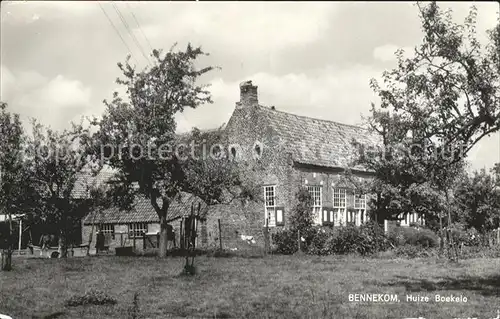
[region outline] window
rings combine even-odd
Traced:
[[[356,215],[356,216],[360,216],[358,220],[356,220],[356,224],[360,225],[366,221],[366,196],[365,194],[361,195],[357,194],[354,194],[354,207]]]
[[[130,224],[129,225],[129,238],[142,238],[144,233],[147,233],[147,223],[132,223]]]
[[[340,225],[344,223],[345,223],[346,209],[346,189],[339,188],[335,188],[334,187],[333,192],[334,224],[335,225]]]
[[[317,225],[322,223],[321,213],[322,197],[322,187],[320,186],[307,186],[308,191],[311,196],[312,200],[312,210],[314,221]],[[323,221],[325,218],[325,216],[323,216]]]
[[[112,224],[100,224],[99,226],[98,224],[97,230],[102,233],[106,236],[110,236],[112,238],[110,239],[115,239],[115,234],[114,225]]]
[[[277,226],[276,225],[276,208],[275,187],[274,185],[272,186],[264,186],[265,211],[265,224],[271,227]]]

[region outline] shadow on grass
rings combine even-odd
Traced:
[[[172,249],[167,252],[167,257],[192,257],[193,255],[198,256],[204,256],[218,258],[229,258],[233,257],[250,258],[262,258],[266,256],[263,251],[257,249],[236,251],[213,249],[215,250],[206,250],[196,249],[194,252],[189,250],[181,249]],[[150,250],[143,252],[135,254],[135,256],[140,257],[158,257],[158,249],[150,249]]]
[[[65,315],[65,313],[61,311],[47,315],[41,316],[32,316],[32,319],[55,319],[60,317],[64,315]]]
[[[396,276],[397,280],[389,282],[384,286],[404,286],[408,292],[435,291],[448,290],[467,291],[474,291],[484,296],[500,296],[500,275],[492,275],[494,276],[482,277],[463,277],[459,278],[443,277],[437,278],[437,281],[431,281],[431,280],[400,276]]]

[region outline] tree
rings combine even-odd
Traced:
[[[396,52],[398,66],[394,69],[383,73],[384,88],[373,78],[370,85],[381,100],[379,107],[372,104],[371,114],[367,120],[369,127],[381,137],[381,147],[367,151],[361,147],[361,155],[358,163],[375,172],[375,178],[370,185],[376,197],[372,201],[376,213],[384,219],[395,219],[401,213],[418,212],[425,215],[427,219],[436,217],[435,212],[439,214],[441,228],[443,212],[448,214],[448,223],[451,223],[449,190],[464,167],[464,159],[467,153],[481,138],[499,130],[500,126],[499,85],[500,53],[500,24],[488,32],[489,42],[483,50],[476,36],[476,8],[472,9],[463,26],[453,23],[451,11],[443,12],[433,1],[425,7],[418,4],[424,37],[422,43],[415,48],[413,57],[405,58],[401,49]]]
[[[297,202],[290,216],[290,228],[293,230],[298,231],[305,236],[307,235],[309,231],[312,227],[314,223],[314,216],[312,208],[313,204],[312,196],[306,187],[301,187],[296,195],[296,200]]]
[[[498,163],[491,169],[489,174],[485,169],[473,172],[472,176],[465,176],[457,185],[454,192],[454,202],[457,208],[457,214],[456,219],[469,227],[475,228],[478,232],[483,233],[500,227],[500,164]]]
[[[185,178],[181,189],[200,198],[207,206],[222,205],[226,205],[231,203],[236,200],[246,201],[247,200],[256,200],[260,199],[260,185],[252,173],[257,171],[262,168],[259,162],[253,161],[243,161],[232,157],[223,146],[225,141],[225,137],[222,128],[215,130],[203,132],[196,128],[194,128],[189,138],[191,147],[185,149],[184,154],[180,154],[180,157],[184,155],[188,158],[182,162],[182,170]],[[210,149],[213,151],[207,153],[202,150]],[[188,150],[191,156],[187,156]]]
[[[72,130],[65,130],[60,133],[44,127],[33,119],[33,133],[28,140],[28,152],[30,160],[28,164],[29,177],[26,182],[32,185],[37,198],[36,220],[54,225],[58,232],[59,244],[59,257],[67,257],[68,238],[79,223],[85,212],[85,202],[79,198],[75,198],[74,190],[77,180],[83,176],[87,161],[87,155],[78,148],[78,140],[82,132],[82,127],[74,125]]]
[[[25,136],[23,130],[18,114],[13,114],[7,111],[7,103],[0,103],[0,212],[8,214],[9,232],[7,236],[7,250],[6,254],[2,259],[2,270],[12,270],[12,255],[13,237],[12,212],[23,212],[20,208],[26,204],[27,200],[25,190],[25,184],[23,179],[26,175],[24,169],[22,156]]]
[[[297,234],[298,251],[301,252],[302,248],[301,242],[303,237],[307,246],[310,244],[315,234],[311,231],[313,227],[314,222],[313,205],[313,200],[312,196],[306,187],[301,187],[296,194],[296,204],[294,207],[290,216],[290,229],[292,233]]]
[[[175,132],[176,128],[175,115],[187,108],[195,108],[203,104],[212,102],[210,94],[206,89],[206,85],[198,85],[197,81],[199,77],[213,69],[213,67],[196,68],[195,61],[201,56],[206,55],[201,48],[194,48],[189,44],[184,51],[174,51],[174,47],[165,54],[158,50],[153,50],[154,65],[138,72],[129,63],[129,56],[124,64],[117,64],[123,73],[124,78],[116,81],[127,88],[127,99],[122,98],[115,91],[112,102],[104,101],[106,110],[101,120],[94,120],[93,124],[97,125],[97,130],[88,141],[95,160],[102,165],[106,164],[118,171],[118,175],[122,183],[114,188],[114,198],[121,207],[129,207],[135,196],[144,196],[149,199],[160,219],[160,256],[167,256],[167,225],[170,221],[169,216],[169,208],[171,203],[179,194],[184,183],[184,175],[179,157],[175,153],[179,150],[176,140]]]
[[[500,24],[487,32],[489,41],[483,49],[476,35],[476,24],[477,10],[473,6],[463,25],[453,23],[451,10],[444,12],[437,6],[435,1],[426,6],[417,3],[424,35],[423,42],[415,48],[413,57],[405,58],[401,49],[396,52],[399,67],[383,73],[384,87],[380,87],[376,80],[371,80],[371,86],[381,99],[380,109],[393,112],[405,125],[405,131],[410,130],[421,143],[426,142],[441,149],[460,148],[463,157],[482,138],[500,129]]]
[[[376,173],[376,177],[370,186],[376,197],[372,200],[376,214],[384,219],[394,219],[402,213],[417,212],[429,219],[435,218],[438,212],[441,240],[441,252],[443,247],[443,214],[448,215],[448,225],[452,223],[449,192],[463,168],[466,153],[482,138],[500,129],[500,89],[499,78],[500,24],[488,33],[490,42],[483,51],[475,33],[476,9],[472,9],[463,26],[458,25],[452,21],[451,10],[445,13],[433,2],[425,7],[418,4],[424,35],[423,43],[416,47],[413,57],[405,58],[401,49],[396,52],[398,67],[383,74],[384,88],[380,87],[376,80],[371,80],[371,87],[379,95],[381,102],[379,108],[372,104],[371,115],[368,119],[369,128],[381,136],[381,148],[370,154],[362,154],[358,162]]]
[[[242,161],[237,158],[232,156],[224,146],[226,139],[222,128],[210,131],[204,131],[194,128],[186,140],[190,140],[190,147],[186,148],[180,156],[187,156],[186,160],[182,162],[182,168],[185,179],[181,190],[192,194],[201,200],[208,211],[212,206],[219,205],[228,205],[239,200],[243,204],[248,200],[256,200],[260,199],[260,185],[254,177],[254,172],[261,169],[261,165],[257,162]],[[185,269],[187,273],[194,273],[194,255],[193,253],[191,265],[188,264],[188,260],[187,256]],[[196,234],[196,230],[192,224],[191,234]],[[192,212],[199,211],[199,207],[192,207]],[[209,152],[203,152],[209,148]]]
[[[89,212],[89,217],[91,221],[91,228],[88,240],[88,245],[86,255],[89,256],[93,237],[96,220],[102,216],[102,212],[112,206],[112,202],[110,192],[108,185],[100,185],[94,178],[90,183],[87,178],[85,185],[88,196],[85,199],[85,210]],[[100,171],[92,171],[92,174],[89,179],[96,176]],[[83,237],[82,240],[86,240]]]

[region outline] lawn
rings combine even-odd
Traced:
[[[500,306],[500,259],[470,259],[454,264],[434,259],[420,259],[412,260],[330,256],[326,257],[306,256],[269,256],[264,258],[220,257],[197,257],[198,274],[192,277],[179,276],[184,260],[174,257],[164,260],[148,257],[125,257],[105,256],[62,259],[15,259],[15,269],[11,272],[0,272],[0,313],[7,314],[15,318],[132,318],[131,309],[136,292],[140,318],[361,318],[442,318],[494,318]],[[117,300],[117,305],[92,305],[72,307],[65,306],[65,301],[72,296],[82,294],[90,288],[102,290]],[[397,294],[400,302],[349,302],[349,294]],[[453,295],[466,297],[468,302],[448,303],[435,303],[434,294],[445,296]],[[406,302],[406,294],[430,297],[430,302]]]

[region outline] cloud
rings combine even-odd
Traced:
[[[281,76],[265,73],[257,73],[251,76],[234,81],[226,81],[220,78],[212,79],[210,88],[215,104],[202,106],[196,110],[189,109],[177,117],[179,131],[188,131],[194,126],[204,129],[218,127],[228,121],[239,98],[239,84],[243,81],[252,80],[254,85],[258,85],[259,104],[269,106],[274,105],[279,110],[305,116],[356,125],[363,125],[360,115],[368,115],[372,101],[378,103],[378,98],[370,89],[368,84],[369,78],[378,78],[382,73],[382,69],[361,65],[346,69],[340,69],[330,66],[314,74],[309,75],[302,73],[291,73]],[[472,168],[490,167],[499,160],[500,152],[500,133],[495,133],[478,143],[471,151],[468,158],[472,163]]]
[[[83,86],[81,82],[74,80],[66,79],[63,75],[59,75],[50,81],[44,86],[34,92],[33,95],[43,103],[48,105],[52,104],[57,108],[70,108],[79,107],[83,105],[87,105],[90,100],[91,93],[91,89]]]
[[[6,66],[2,65],[0,65],[0,100],[2,101],[6,101],[14,94],[15,86],[15,78],[11,71]]]
[[[92,108],[91,98],[92,94],[91,88],[86,86],[78,80],[69,79],[61,75],[48,79],[36,72],[32,71],[28,71],[12,72],[6,67],[2,65],[2,79],[1,84],[2,100],[8,103],[10,108],[15,112],[20,114],[26,124],[27,119],[33,117],[38,119],[42,124],[49,125],[54,128],[60,128],[69,127],[69,122],[78,118]]]
[[[380,75],[382,71],[368,66],[359,65],[348,69],[341,69],[331,66],[312,74],[298,73],[290,73],[280,76],[267,73],[257,73],[249,77],[241,78],[236,81],[226,81],[221,78],[217,78],[211,81],[211,89],[214,105],[205,105],[195,110],[186,110],[183,114],[184,118],[181,127],[196,126],[202,128],[212,128],[220,126],[228,120],[239,98],[239,83],[248,80],[252,80],[254,85],[258,85],[259,103],[268,106],[274,105],[276,109],[297,114],[357,125],[362,124],[360,114],[367,114],[370,108],[371,103],[377,99],[369,87],[369,79]]]
[[[201,3],[185,4],[181,7],[168,3],[154,4],[155,10],[151,10],[153,6],[149,2],[147,6],[149,10],[148,23],[142,26],[142,30],[151,41],[155,43],[176,38],[180,34],[194,42],[212,43],[216,46],[230,46],[232,51],[243,51],[250,52],[272,51],[280,48],[299,44],[303,45],[317,40],[328,27],[328,16],[335,6],[327,3],[280,3],[261,3]],[[140,9],[146,4],[136,4],[131,7],[139,10],[139,20],[143,21],[140,14]]]
[[[500,163],[500,131],[485,137],[471,149],[468,155],[468,159],[471,163],[470,170],[477,170],[481,169],[485,167],[488,168],[492,167],[496,163]]]

